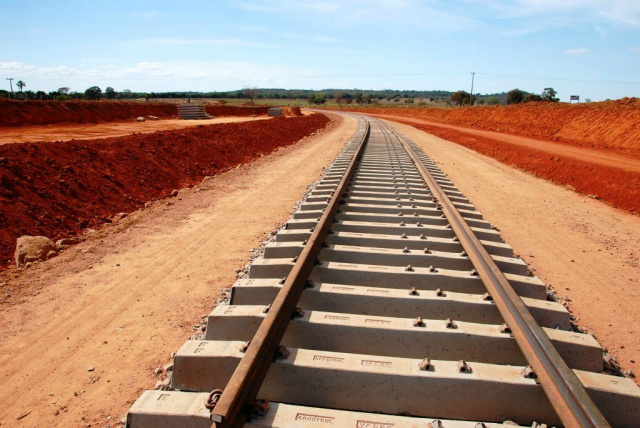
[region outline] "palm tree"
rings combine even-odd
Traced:
[[[19,87],[21,94],[23,91],[23,89],[26,85],[26,83],[21,80],[20,79],[17,83],[17,86]]]

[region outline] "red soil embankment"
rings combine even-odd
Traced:
[[[341,110],[419,118],[507,133],[575,144],[590,147],[621,150],[640,153],[640,98],[626,98],[621,100],[592,103],[571,104],[549,103],[540,102],[505,106],[484,106],[453,108],[432,108],[410,107],[405,108],[349,107]]]
[[[515,166],[558,184],[570,186],[574,190],[580,193],[598,198],[616,207],[632,212],[640,212],[640,173],[579,160],[568,157],[555,156],[548,153],[534,148],[502,143],[490,138],[474,135],[461,131],[434,126],[422,125],[410,122],[403,122],[434,135],[459,144],[508,164]]]
[[[216,117],[231,116],[237,116],[242,117],[256,115],[266,115],[268,112],[269,106],[237,106],[215,105],[206,105],[205,109],[208,114]]]
[[[325,115],[317,114],[298,118],[278,118],[262,121],[222,124],[88,141],[70,141],[58,143],[34,143],[8,144],[0,146],[0,266],[4,266],[11,261],[17,238],[22,235],[43,235],[54,239],[77,234],[87,227],[99,226],[119,212],[131,212],[151,200],[168,196],[172,190],[195,184],[206,176],[215,174],[270,152],[277,148],[290,145],[326,126],[330,121]]]
[[[162,118],[170,118],[177,115],[177,109],[175,104],[159,103],[149,103],[98,101],[30,101],[0,100],[0,126],[44,125],[69,122],[80,123],[96,123],[132,119],[137,117],[150,115]]]

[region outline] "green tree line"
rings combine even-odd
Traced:
[[[250,99],[251,101],[263,99],[278,99],[307,102],[311,104],[323,104],[330,100],[340,105],[353,103],[360,104],[396,103],[400,105],[407,105],[437,102],[454,105],[488,104],[486,105],[507,104],[535,101],[558,101],[555,89],[547,88],[539,95],[517,89],[507,92],[488,94],[470,94],[465,91],[452,91],[434,90],[427,91],[409,90],[402,91],[387,89],[382,90],[338,89],[310,90],[303,89],[247,88],[230,91],[215,91],[207,92],[185,91],[155,92],[135,92],[128,89],[118,91],[111,87],[107,87],[103,90],[98,86],[92,86],[83,91],[71,91],[69,87],[62,87],[55,91],[46,92],[42,91],[24,90],[27,85],[24,81],[17,81],[18,91],[14,91],[13,98],[23,100],[72,100],[76,99],[93,100],[107,99],[112,100],[144,99],[148,100],[159,99],[196,99],[200,98],[221,99]],[[10,98],[11,94],[5,90],[0,90],[0,98]]]

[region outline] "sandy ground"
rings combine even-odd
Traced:
[[[438,165],[493,225],[499,229],[503,238],[535,271],[544,282],[551,285],[562,298],[568,297],[570,309],[575,315],[580,326],[589,330],[619,361],[624,369],[630,369],[640,375],[640,285],[640,217],[617,209],[506,165],[461,146],[438,138],[406,125],[389,122],[418,144]]]
[[[89,236],[88,240],[63,252],[59,257],[25,271],[12,269],[0,276],[0,382],[0,426],[5,427],[114,427],[144,389],[152,388],[160,376],[153,374],[156,368],[170,361],[170,353],[177,350],[194,331],[194,327],[213,307],[220,288],[230,286],[235,280],[235,271],[245,265],[250,249],[257,248],[273,229],[287,220],[295,203],[300,199],[308,185],[319,178],[323,169],[335,158],[356,129],[355,119],[345,118],[338,121],[339,125],[319,136],[280,150],[253,163],[204,181],[198,188],[181,192],[177,198],[159,202]]]
[[[414,123],[450,129],[496,140],[505,143],[532,148],[546,152],[556,156],[566,157],[602,165],[614,167],[629,171],[640,172],[640,155],[593,148],[575,146],[564,143],[557,143],[540,139],[531,138],[491,131],[481,130],[464,126],[447,124],[439,122],[400,116],[371,114],[370,116],[374,116],[410,124]]]
[[[134,120],[112,122],[97,124],[75,124],[71,123],[48,125],[34,125],[19,127],[0,127],[0,144],[48,141],[65,141],[73,139],[85,140],[129,135],[135,133],[149,133],[162,130],[178,129],[195,126],[269,119],[266,115],[258,117],[225,117],[203,120],[182,120],[178,119],[148,120],[144,122],[138,122]]]

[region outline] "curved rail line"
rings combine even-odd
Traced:
[[[189,340],[177,353],[173,367],[171,391],[146,391],[131,409],[126,420],[129,427],[274,427],[439,428],[496,427],[516,423],[524,426],[607,427],[633,427],[640,423],[640,390],[631,380],[603,374],[602,350],[593,337],[571,331],[568,311],[558,303],[546,301],[546,289],[494,230],[417,145],[382,121],[358,116],[359,128],[349,144],[284,228],[265,247],[264,257],[253,261],[248,277],[233,285],[230,304],[217,306],[209,317],[205,340]]]

